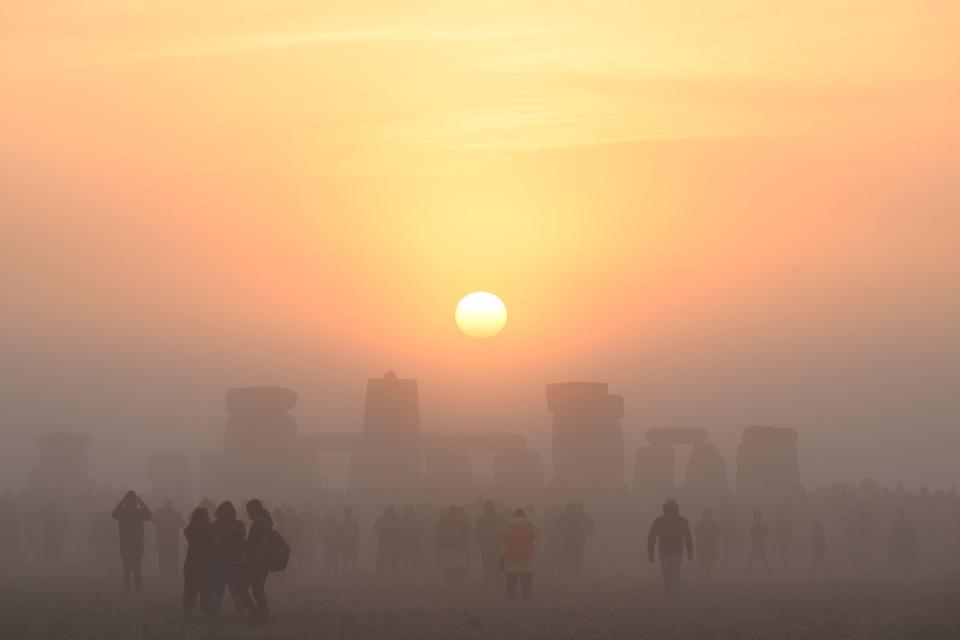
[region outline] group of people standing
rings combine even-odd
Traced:
[[[192,613],[198,604],[203,613],[220,614],[224,593],[229,590],[239,616],[253,624],[269,619],[269,606],[265,591],[269,571],[263,551],[268,535],[273,529],[273,518],[259,499],[246,502],[246,514],[251,524],[249,528],[237,516],[237,511],[231,501],[225,501],[216,507],[212,521],[207,506],[199,506],[192,512],[189,523],[182,529],[188,545],[183,567],[184,579],[182,605],[185,613]],[[110,515],[119,523],[120,554],[123,566],[124,591],[140,593],[142,586],[142,562],[144,547],[144,524],[156,517],[143,501],[134,491],[128,491]]]
[[[663,514],[654,520],[650,529],[647,542],[648,561],[655,562],[654,552],[658,551],[660,567],[665,588],[669,595],[679,590],[681,582],[681,566],[684,554],[692,561],[694,553],[694,537],[697,544],[699,560],[698,576],[702,579],[709,579],[719,554],[721,529],[713,517],[710,509],[705,509],[692,535],[688,521],[679,514],[679,504],[672,498],[663,504]],[[916,561],[919,545],[916,528],[907,517],[905,509],[900,509],[891,529],[889,555],[892,566],[901,574],[909,573]],[[750,575],[755,565],[760,564],[768,575],[772,572],[768,551],[771,529],[761,510],[755,510],[749,530],[749,550],[745,567],[746,575]],[[810,571],[811,578],[819,571],[822,575],[826,573],[827,539],[823,523],[815,520],[812,527],[810,547],[812,560]],[[781,551],[781,560],[785,562],[786,558]]]

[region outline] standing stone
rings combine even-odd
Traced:
[[[351,457],[349,483],[351,491],[368,495],[400,498],[415,494],[421,487],[420,428],[419,395],[417,381],[413,379],[400,379],[390,370],[381,379],[370,379],[367,386],[363,430],[364,436]]]
[[[606,383],[569,382],[546,385],[548,409],[553,413],[553,451],[554,481],[559,492],[574,496],[578,495],[619,496],[624,493],[624,454],[623,433],[620,423],[623,413],[623,397],[608,394]]]
[[[688,502],[691,508],[711,507],[716,508],[729,496],[729,487],[725,460],[717,447],[713,444],[694,444],[686,468],[684,484],[684,500]]]

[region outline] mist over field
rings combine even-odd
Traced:
[[[675,637],[944,638],[958,635],[960,376],[960,5],[954,2],[553,2],[172,0],[164,3],[41,0],[0,5],[0,300],[0,638],[105,637]]]

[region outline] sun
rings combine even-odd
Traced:
[[[503,328],[507,319],[507,310],[505,305],[499,297],[489,292],[473,292],[463,297],[456,306],[455,317],[457,325],[466,336],[477,339],[485,339],[497,335]]]

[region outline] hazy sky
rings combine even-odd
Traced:
[[[283,384],[299,390],[303,431],[358,429],[365,379],[390,369],[420,379],[425,430],[522,430],[546,444],[545,382],[571,379],[605,380],[626,399],[629,457],[648,426],[705,426],[732,461],[741,428],[758,423],[794,427],[801,433],[801,471],[808,484],[870,476],[885,482],[945,486],[957,480],[960,417],[960,4],[951,1],[471,1],[100,0],[0,2],[0,243],[3,313],[0,329],[0,484],[17,481],[31,465],[34,434],[50,429],[90,430],[106,475],[117,482],[141,471],[145,454],[157,448],[216,447],[224,420],[221,394],[232,385]],[[510,309],[507,330],[480,343],[461,336],[452,319],[458,297],[477,288],[498,293]]]

